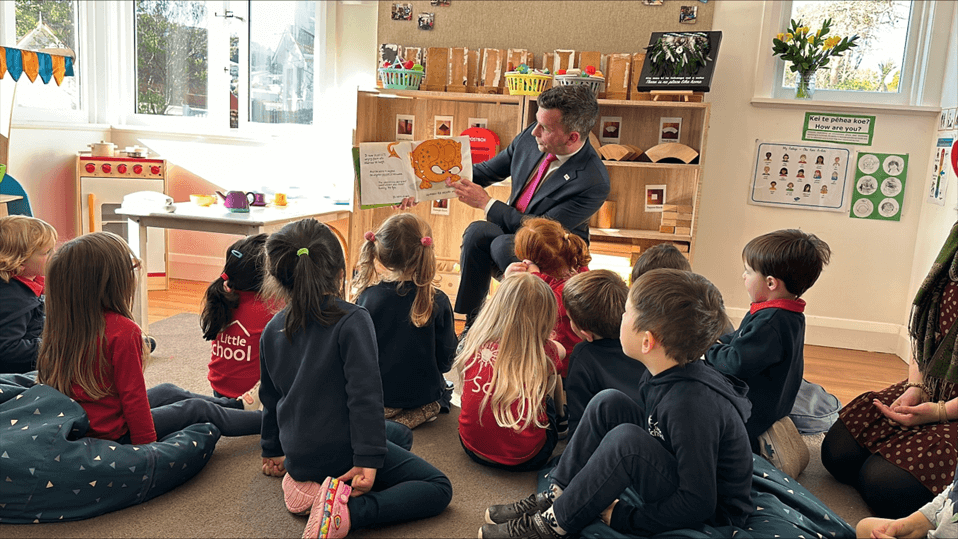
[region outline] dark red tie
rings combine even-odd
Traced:
[[[534,178],[528,183],[518,199],[515,206],[520,212],[525,212],[539,184],[545,176],[550,164],[558,158],[555,155],[550,153],[545,158],[540,165]]]

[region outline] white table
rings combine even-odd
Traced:
[[[175,212],[151,212],[120,208],[115,213],[126,215],[130,221],[128,242],[141,261],[141,269],[138,273],[137,291],[134,298],[133,313],[134,319],[141,327],[144,333],[148,335],[148,297],[146,272],[143,268],[147,268],[147,228],[152,227],[240,235],[252,235],[276,231],[286,224],[306,218],[313,218],[322,222],[328,222],[348,218],[350,214],[349,206],[334,204],[330,202],[291,201],[287,207],[251,207],[249,213],[231,213],[221,203],[204,208],[191,202],[174,203]],[[342,234],[335,230],[341,241],[346,246]]]

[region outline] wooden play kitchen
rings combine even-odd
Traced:
[[[632,264],[643,250],[657,243],[671,242],[693,260],[703,170],[702,155],[705,149],[711,104],[703,102],[599,99],[600,117],[620,117],[620,141],[645,151],[659,146],[661,118],[681,118],[681,132],[674,144],[683,146],[682,155],[656,156],[657,160],[620,161],[604,160],[611,179],[610,205],[593,217],[590,248],[593,252],[628,257]],[[413,140],[433,138],[433,117],[453,116],[452,131],[457,134],[465,129],[469,118],[487,118],[487,128],[499,136],[502,148],[506,148],[521,131],[533,122],[538,108],[535,96],[454,92],[383,90],[359,91],[357,97],[358,111],[354,143],[395,141],[396,114],[415,116]],[[462,234],[468,223],[485,218],[483,212],[452,199],[449,215],[432,215],[430,203],[423,203],[410,210],[427,220],[433,228],[437,257],[448,260],[458,260]],[[357,261],[364,231],[376,229],[385,218],[399,210],[392,208],[360,209],[357,188],[349,231],[349,268]],[[671,232],[662,232],[663,212],[646,211],[646,185],[665,185],[666,203],[683,209],[682,225]],[[506,202],[510,192],[509,183],[503,182],[486,189],[491,196]],[[594,134],[601,128],[597,122]]]

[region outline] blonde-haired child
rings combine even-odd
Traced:
[[[561,383],[556,376],[556,365],[566,354],[561,345],[548,339],[555,325],[557,306],[553,292],[543,280],[529,273],[517,273],[505,278],[492,298],[484,305],[463,342],[463,349],[457,356],[455,366],[462,392],[459,431],[461,442],[467,454],[477,463],[514,471],[538,470],[547,462],[558,440],[552,392],[561,390]]]
[[[141,330],[132,319],[131,306],[136,288],[138,261],[123,238],[108,232],[94,232],[76,238],[62,245],[50,259],[47,270],[46,320],[39,351],[37,380],[72,398],[82,406],[89,420],[87,436],[135,444],[151,443],[191,424],[211,422],[226,436],[238,436],[258,433],[262,416],[259,411],[244,411],[241,400],[195,395],[170,384],[162,384],[147,392],[143,375],[144,360],[147,355]]]
[[[0,217],[0,373],[25,373],[35,369],[44,321],[44,277],[46,261],[57,240],[57,232],[51,225],[39,219],[20,215]]]
[[[566,282],[570,277],[588,269],[591,258],[588,247],[584,240],[575,234],[570,234],[559,222],[543,217],[526,219],[515,237],[515,254],[521,261],[510,265],[505,272],[506,276],[519,272],[530,272],[544,280],[553,291],[558,307],[556,324],[554,328],[556,341],[569,351],[581,340],[571,328],[570,321],[563,304],[562,292]],[[564,359],[558,366],[558,372],[564,379],[567,375],[568,365]]]
[[[436,261],[430,225],[413,213],[400,213],[387,218],[375,232],[367,232],[356,267],[354,301],[369,312],[376,330],[386,418],[412,428],[436,418],[446,391],[446,382],[442,374],[450,371],[457,343],[451,304],[447,296],[435,286]]]

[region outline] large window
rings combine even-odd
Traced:
[[[237,128],[246,123],[312,124],[316,81],[314,66],[317,6],[315,1],[244,1],[206,2],[199,0],[135,0],[136,63],[136,114],[148,115],[209,117],[212,122],[227,121],[230,128]]]
[[[899,92],[902,70],[906,59],[905,50],[912,5],[910,0],[855,0],[836,2],[797,0],[792,3],[791,19],[801,21],[813,30],[820,28],[824,20],[831,19],[831,36],[845,37],[859,35],[858,46],[848,50],[841,56],[833,59],[827,69],[820,70],[816,77],[816,89],[825,90],[864,92]],[[794,89],[796,74],[785,69],[782,85]]]
[[[15,7],[16,48],[31,50],[54,48],[60,49],[66,48],[77,52],[77,21],[78,5],[75,0],[16,0]],[[65,77],[59,87],[53,80],[48,85],[38,81],[27,91],[21,91],[17,97],[17,106],[24,107],[59,110],[79,110],[81,105],[79,90],[81,76],[79,72],[73,77]],[[30,84],[28,79],[23,84]]]

